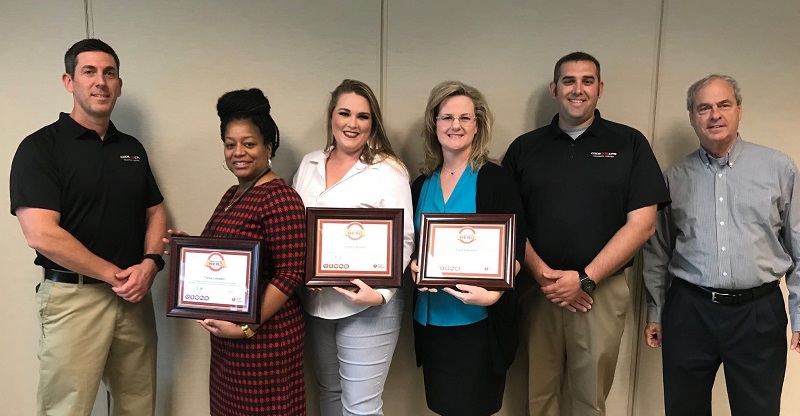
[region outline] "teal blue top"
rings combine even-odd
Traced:
[[[447,202],[444,201],[440,180],[441,169],[436,171],[424,181],[414,217],[415,230],[419,233],[422,213],[476,213],[477,172],[468,167],[462,174]],[[440,289],[437,293],[419,292],[414,312],[414,319],[422,325],[451,326],[468,325],[485,319],[488,315],[486,307],[475,305],[467,305],[456,298]]]

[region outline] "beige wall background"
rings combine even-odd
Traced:
[[[73,42],[88,35],[106,40],[120,53],[124,88],[112,120],[144,143],[168,205],[171,227],[198,234],[232,177],[224,168],[214,104],[221,94],[235,88],[260,87],[268,94],[283,140],[273,166],[284,178],[291,178],[303,154],[324,145],[324,113],[330,91],[344,78],[363,79],[379,94],[392,142],[413,172],[422,158],[419,134],[427,92],[440,81],[457,78],[484,91],[497,116],[491,151],[499,159],[514,137],[548,122],[556,110],[546,91],[556,59],[573,50],[586,50],[601,60],[605,90],[598,106],[605,117],[639,128],[649,138],[664,169],[697,146],[685,112],[685,90],[691,82],[714,71],[738,77],[743,89],[745,109],[741,132],[747,140],[775,147],[799,160],[800,146],[794,134],[800,114],[791,101],[800,94],[799,3],[795,0],[734,1],[644,0],[587,1],[503,0],[382,0],[224,2],[208,0],[137,1],[105,0],[21,1],[0,0],[0,58],[4,68],[0,82],[0,120],[5,136],[0,143],[0,164],[7,174],[16,147],[23,138],[71,108],[71,98],[60,84],[63,54]],[[4,361],[0,375],[0,415],[34,415],[38,363],[36,358],[38,331],[33,291],[41,276],[14,217],[5,214],[0,220],[6,277],[1,279],[0,350]],[[159,329],[159,415],[207,415],[208,334],[194,322],[164,317],[167,273],[163,272],[153,286]],[[645,348],[640,337],[645,312],[640,303],[633,302],[609,404],[609,415],[663,415],[660,351]],[[425,405],[421,371],[414,366],[409,308],[384,395],[387,415],[430,415]],[[510,372],[502,415],[524,415],[525,363],[521,356]],[[800,398],[790,393],[800,389],[800,355],[790,353],[783,399],[785,415],[800,411]],[[715,388],[715,414],[730,414],[722,381]],[[312,373],[308,375],[310,415],[318,414]],[[641,299],[640,275],[635,266],[630,277],[635,299]],[[95,414],[106,415],[102,393]],[[0,194],[8,195],[8,180],[0,182]]]

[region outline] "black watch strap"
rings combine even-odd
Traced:
[[[580,286],[582,290],[589,294],[594,291],[596,287],[596,283],[588,276],[584,269],[579,272],[579,280]]]
[[[160,254],[150,253],[151,254],[146,254],[143,256],[143,260],[146,259],[150,259],[154,261],[157,267],[158,271],[159,271],[163,270],[165,266],[165,262],[163,258]]]

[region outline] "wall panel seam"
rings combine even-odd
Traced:
[[[92,0],[84,0],[85,29],[86,34],[86,38],[93,38],[94,36],[93,14],[92,9]]]
[[[388,0],[381,0],[380,11],[380,30],[379,69],[379,93],[378,91],[379,104],[382,109],[384,114],[386,114],[385,104],[386,102],[385,95],[386,91],[387,69],[388,33]]]
[[[632,279],[635,283],[631,301],[634,311],[634,332],[631,338],[632,346],[631,350],[632,356],[630,375],[632,381],[629,385],[628,398],[628,415],[635,415],[639,392],[638,386],[640,375],[642,336],[641,324],[643,311],[647,308],[643,307],[644,285],[642,279]],[[650,137],[651,148],[654,148],[656,139],[656,128],[658,109],[658,101],[660,82],[660,67],[662,58],[667,0],[661,0],[656,40],[655,61],[653,66],[650,117],[648,129]],[[644,265],[640,253],[639,258],[635,265],[637,276],[642,276]]]

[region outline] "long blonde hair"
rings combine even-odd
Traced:
[[[328,106],[326,118],[327,139],[325,149],[329,153],[336,145],[332,127],[332,115],[340,96],[347,93],[354,93],[366,99],[369,105],[372,122],[371,133],[363,148],[360,159],[364,163],[370,165],[386,159],[392,159],[405,169],[404,164],[396,155],[387,136],[382,118],[382,114],[376,96],[368,85],[358,80],[344,79],[331,94],[331,98]]]
[[[473,170],[477,170],[490,160],[489,155],[489,144],[494,116],[483,94],[475,88],[471,86],[458,81],[446,81],[439,84],[432,89],[426,107],[424,121],[424,129],[422,133],[424,148],[424,159],[421,165],[420,171],[424,176],[429,176],[441,166],[443,162],[442,148],[436,133],[436,121],[441,103],[447,98],[455,96],[465,96],[471,99],[474,105],[477,126],[478,128],[473,140],[469,160],[469,164]]]

